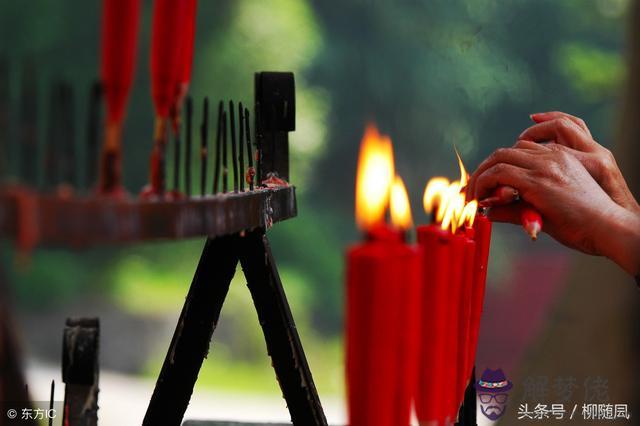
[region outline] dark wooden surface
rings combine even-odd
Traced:
[[[5,187],[0,190],[0,236],[8,237],[16,240],[19,246],[29,249],[39,245],[73,248],[109,244],[128,244],[145,241],[203,236],[214,237],[231,234],[260,227],[270,227],[273,223],[294,217],[297,213],[294,186],[275,188],[262,188],[247,192],[229,193],[172,201],[144,201],[137,199],[118,201],[106,198],[77,198],[37,194],[20,187]]]

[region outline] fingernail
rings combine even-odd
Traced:
[[[541,116],[545,113],[534,113],[529,115],[530,119],[535,122],[538,123],[542,117]]]
[[[497,197],[489,197],[479,201],[478,205],[481,207],[485,207],[486,208],[493,206],[496,201],[498,200]]]

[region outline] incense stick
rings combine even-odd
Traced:
[[[187,197],[191,197],[191,169],[192,143],[192,113],[193,111],[192,98],[188,97],[186,101],[186,118],[185,129],[186,133],[185,138],[185,190]]]
[[[255,110],[254,133],[256,144],[255,153],[256,167],[256,178],[259,187],[262,180],[261,159],[262,151],[261,153],[262,135],[260,120],[261,119],[260,110],[260,103],[255,101]]]
[[[223,137],[222,139],[223,143],[222,148],[223,182],[223,193],[226,193],[228,189],[228,176],[227,153],[227,115],[226,110],[223,114]]]
[[[235,125],[235,121],[234,108],[233,101],[229,101],[230,123],[231,145],[232,154],[231,161],[232,159],[233,175],[233,182],[234,192],[238,192],[238,173],[236,141]]]
[[[63,83],[61,87],[62,113],[62,125],[60,134],[63,140],[63,155],[61,156],[62,178],[62,183],[77,186],[77,177],[75,163],[76,154],[75,141],[75,107],[73,89],[68,83]]]
[[[55,388],[55,380],[52,380],[50,390],[49,411],[49,412],[53,413],[54,404]],[[53,424],[53,420],[55,417],[55,415],[51,416],[46,416],[49,418],[48,422],[48,426],[52,426]]]
[[[47,119],[47,136],[45,140],[44,159],[44,185],[45,189],[53,189],[58,183],[58,167],[57,149],[60,141],[59,134],[59,130],[61,122],[60,117],[61,110],[60,105],[60,87],[59,83],[54,83],[49,90],[49,101]]]
[[[244,159],[244,111],[243,107],[242,102],[239,102],[238,109],[238,119],[239,133],[238,146],[239,150],[238,154],[239,172],[239,183],[240,191],[244,191],[245,176]]]
[[[173,176],[173,189],[176,195],[179,191],[180,170],[181,158],[180,126],[178,123],[175,130],[174,139],[174,153]]]
[[[208,158],[208,128],[209,104],[208,97],[205,97],[204,101],[203,112],[203,119],[200,130],[201,142],[200,156],[201,160],[201,196],[205,197],[204,196],[206,192],[207,160]]]
[[[219,187],[219,182],[221,155],[221,142],[223,127],[223,120],[224,104],[222,100],[219,103],[218,114],[217,129],[214,158],[215,164],[214,170],[213,187],[212,192],[214,194],[218,193]]]
[[[86,136],[87,140],[86,164],[85,177],[85,185],[88,190],[96,185],[98,161],[98,144],[100,124],[100,109],[102,98],[102,86],[98,80],[92,84],[90,93],[88,111],[87,132]]]
[[[248,164],[248,181],[250,186],[250,190],[253,191],[254,187],[254,179],[255,171],[253,165],[253,156],[250,137],[250,115],[249,110],[245,108],[245,112],[244,116],[245,120],[245,127],[246,141]]]

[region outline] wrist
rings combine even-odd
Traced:
[[[640,213],[617,206],[618,207],[607,212],[606,219],[600,222],[600,232],[597,233],[597,243],[599,253],[605,256],[613,261],[630,274],[635,277],[640,273]]]

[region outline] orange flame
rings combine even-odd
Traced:
[[[369,124],[366,129],[360,147],[356,183],[356,204],[355,209],[357,226],[362,230],[370,230],[374,225],[384,222],[386,209],[389,201],[391,185],[395,175],[393,150],[390,138],[379,133],[375,125]]]
[[[401,177],[396,176],[391,187],[390,200],[390,210],[391,222],[397,229],[407,230],[412,227],[413,224],[411,210],[409,199],[405,185]]]
[[[430,179],[425,189],[423,200],[424,209],[427,213],[431,213],[436,208],[435,221],[440,224],[441,228],[455,233],[458,228],[465,226],[472,226],[474,221],[478,205],[477,200],[466,201],[466,194],[464,190],[470,178],[456,149],[456,155],[458,160],[460,171],[460,179],[452,182],[445,178],[441,177],[437,177]]]

